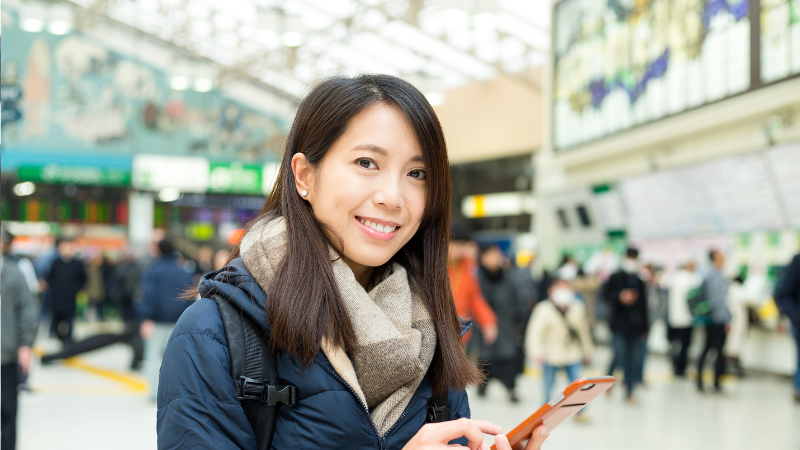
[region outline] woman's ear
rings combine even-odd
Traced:
[[[305,154],[298,152],[292,157],[291,166],[297,192],[303,199],[310,200],[312,193],[311,187],[312,175]]]

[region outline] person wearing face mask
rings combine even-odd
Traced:
[[[556,279],[549,289],[548,301],[538,303],[532,314],[525,340],[529,360],[541,365],[543,369],[545,403],[551,399],[558,370],[564,370],[570,383],[581,376],[584,364],[589,364],[594,350],[586,309],[583,303],[576,300],[576,296],[568,280]]]
[[[640,360],[645,350],[647,335],[649,327],[648,316],[647,290],[644,283],[639,276],[638,250],[634,248],[628,248],[625,256],[620,265],[620,270],[613,274],[606,283],[603,295],[609,301],[611,308],[609,324],[613,334],[613,346],[614,354],[609,374],[613,373],[614,365],[618,364],[623,366],[626,391],[626,397],[629,402],[633,402],[633,392],[635,385],[642,381],[642,372]]]
[[[502,249],[496,245],[489,245],[480,249],[478,279],[483,296],[497,317],[497,337],[492,343],[484,338],[481,346],[478,359],[485,364],[488,379],[496,378],[502,382],[508,390],[509,398],[512,403],[520,402],[516,392],[516,378],[519,373],[518,356],[522,339],[522,332],[527,308],[525,302],[520,296],[515,281],[505,269],[507,261]],[[484,396],[486,387],[485,383],[478,390],[479,395]]]

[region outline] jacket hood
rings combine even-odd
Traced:
[[[216,271],[210,272],[203,276],[199,289],[201,298],[211,298],[215,295],[232,302],[267,332],[271,331],[266,315],[266,295],[254,278],[245,267],[240,257],[236,258],[227,265]]]

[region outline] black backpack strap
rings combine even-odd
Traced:
[[[428,403],[427,410],[427,418],[426,423],[438,423],[450,420],[449,416],[448,399],[448,390],[445,390],[444,392],[431,397]]]
[[[215,294],[213,297],[219,308],[225,330],[231,362],[231,375],[238,398],[257,439],[257,450],[265,450],[270,448],[277,417],[277,408],[280,402],[293,407],[296,401],[296,386],[279,386],[276,356],[266,344],[267,337],[256,323],[231,302]]]

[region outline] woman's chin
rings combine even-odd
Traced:
[[[352,262],[362,266],[367,267],[373,268],[382,266],[390,260],[394,254],[386,255],[376,255],[375,253],[369,254],[360,254],[350,255],[346,253],[345,256]]]

